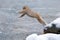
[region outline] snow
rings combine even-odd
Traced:
[[[46,34],[38,35],[36,34],[32,34],[26,37],[26,40],[60,40],[60,34],[58,34],[48,33]]]
[[[26,37],[26,40],[60,40],[60,34],[58,34],[48,33],[46,34],[39,35],[35,34],[32,34]],[[48,27],[52,27],[52,24],[55,24],[57,28],[60,28],[60,17],[56,19],[47,25],[45,26]]]

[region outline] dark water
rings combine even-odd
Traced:
[[[44,19],[45,19],[47,23],[49,23],[55,19],[56,18],[60,16],[60,0],[0,0],[0,40],[25,40],[25,37],[30,34],[33,33],[41,34],[43,32],[42,28],[43,30],[43,26],[35,19],[31,18],[27,16],[23,17],[24,18],[19,18],[19,14],[18,11],[21,10],[24,5],[28,5],[31,9],[36,11],[39,12],[40,12],[40,13]]]

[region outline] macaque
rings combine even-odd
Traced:
[[[22,17],[26,15],[33,18],[36,18],[41,24],[46,25],[47,24],[43,19],[39,13],[38,15],[38,13],[31,10],[28,6],[25,6],[21,9],[23,10],[18,12],[23,15],[19,16]]]

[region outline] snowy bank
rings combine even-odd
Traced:
[[[56,34],[48,33],[46,34],[39,35],[35,34],[32,34],[26,37],[26,40],[60,40],[60,34]]]

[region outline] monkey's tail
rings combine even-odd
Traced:
[[[42,17],[38,15],[38,18],[37,19],[41,24],[46,25],[47,25],[47,21],[46,23],[45,21]]]

